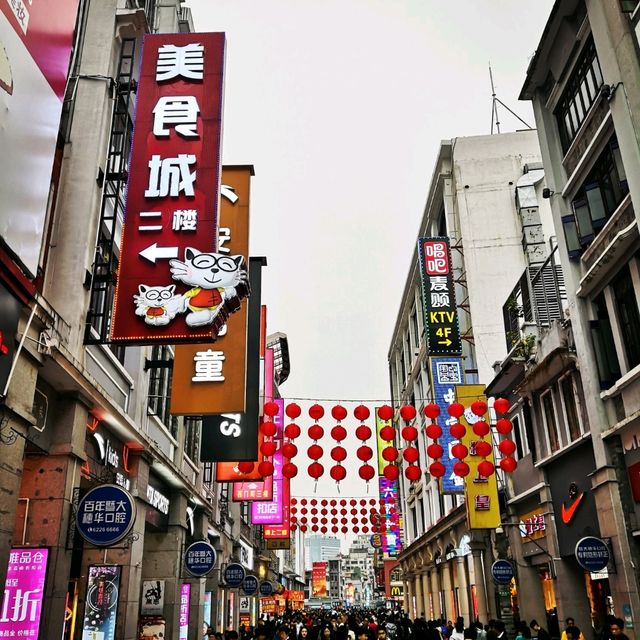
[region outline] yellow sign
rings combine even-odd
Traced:
[[[496,476],[495,472],[486,479],[478,474],[477,468],[482,458],[473,454],[475,443],[481,439],[473,433],[472,424],[478,420],[469,410],[460,418],[460,422],[466,429],[466,434],[461,442],[469,449],[469,454],[465,460],[470,468],[470,472],[465,479],[465,495],[468,525],[470,529],[497,528],[500,524],[500,512]],[[486,402],[485,385],[456,385],[457,402],[462,403],[467,410],[476,399]],[[491,454],[486,458],[490,463],[495,463],[492,447]],[[488,437],[490,442],[491,433]]]
[[[384,469],[389,463],[382,457],[382,451],[388,446],[393,446],[393,442],[387,441],[381,438],[380,433],[381,429],[386,426],[393,426],[391,420],[387,421],[382,420],[378,415],[378,411],[379,407],[375,407],[376,427],[377,456],[378,466],[378,475],[383,475]]]
[[[519,516],[519,526],[521,537],[523,538],[523,542],[540,539],[546,537],[546,524],[544,512],[542,506],[536,509]]]

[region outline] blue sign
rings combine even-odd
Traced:
[[[512,564],[505,560],[497,560],[492,564],[491,571],[494,581],[498,584],[504,585],[509,584],[514,576],[514,570]]]
[[[610,558],[610,553],[607,544],[599,538],[590,536],[580,539],[577,543],[575,549],[575,557],[582,568],[590,572],[596,572],[601,571],[608,565]]]
[[[265,580],[260,583],[259,589],[260,595],[265,596],[271,596],[274,592],[274,588],[271,582]]]
[[[458,357],[431,357],[430,361],[434,401],[440,409],[440,414],[437,421],[442,430],[442,436],[437,440],[444,450],[441,461],[445,468],[445,472],[441,479],[442,493],[457,494],[464,493],[464,478],[455,475],[453,468],[457,460],[451,453],[451,448],[457,441],[449,432],[450,426],[458,420],[449,416],[447,409],[450,404],[456,401],[455,390],[456,386],[465,383],[462,359]]]
[[[186,550],[184,556],[184,564],[187,571],[192,575],[196,577],[201,577],[207,575],[215,567],[217,556],[215,549],[208,541],[199,541],[191,544]]]
[[[244,579],[242,585],[242,589],[245,594],[249,596],[255,594],[258,590],[258,581],[256,577],[252,575],[247,575]]]
[[[226,566],[223,575],[224,581],[227,586],[234,588],[240,587],[245,579],[245,571],[242,565],[237,563],[231,563]]]
[[[127,536],[134,523],[136,514],[134,499],[127,491],[116,485],[107,484],[96,487],[88,492],[82,499],[79,504],[76,516],[76,527],[80,535],[89,542],[97,546],[112,546]]]

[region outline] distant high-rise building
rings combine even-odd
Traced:
[[[305,569],[311,569],[313,562],[324,562],[337,557],[340,553],[340,540],[333,536],[328,536],[316,535],[305,538]]]

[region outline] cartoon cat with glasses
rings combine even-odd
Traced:
[[[185,320],[190,327],[209,326],[228,306],[230,310],[237,310],[239,306],[239,297],[246,297],[249,291],[247,270],[244,256],[228,256],[217,253],[204,253],[192,248],[186,248],[184,261],[174,259],[170,261],[170,270],[173,278],[191,287],[183,296],[187,313]]]
[[[179,313],[185,311],[186,304],[184,296],[180,295],[175,295],[175,285],[165,286],[151,286],[140,284],[138,287],[138,295],[134,295],[134,302],[136,306],[135,314],[144,318],[145,323],[154,326],[166,326]]]

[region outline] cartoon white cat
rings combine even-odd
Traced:
[[[145,323],[154,326],[163,326],[168,324],[177,314],[186,310],[186,299],[181,295],[175,295],[175,285],[163,286],[151,286],[140,284],[138,288],[139,294],[134,296],[134,302],[136,306],[135,314],[144,318]]]
[[[210,325],[224,308],[224,303],[238,297],[241,293],[245,296],[248,289],[248,277],[244,256],[228,256],[216,253],[204,253],[192,248],[186,248],[184,262],[174,259],[170,261],[170,269],[173,278],[193,287],[184,294],[186,310],[189,309],[185,320],[188,325],[193,327]]]

